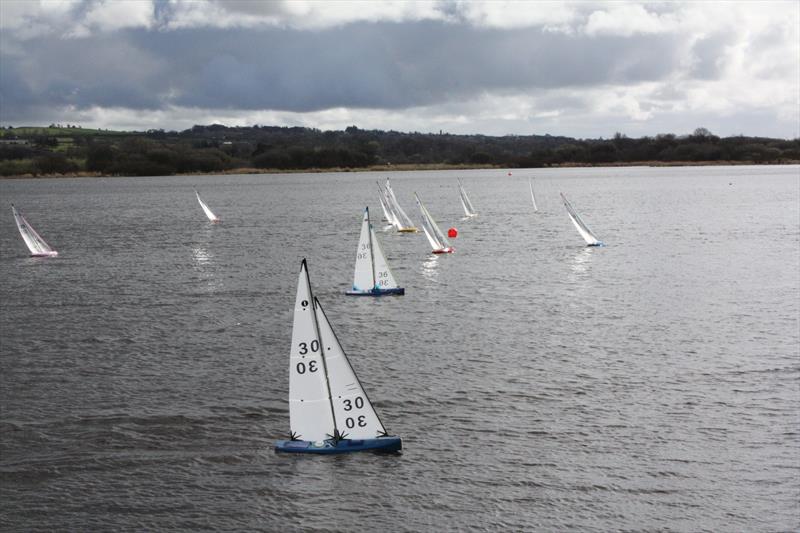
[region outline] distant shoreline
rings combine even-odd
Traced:
[[[110,174],[83,171],[60,174],[28,174],[0,176],[0,179],[36,179],[59,178],[111,178],[189,176],[237,175],[254,174],[288,174],[311,173],[389,172],[417,171],[500,169],[513,172],[518,170],[531,171],[559,168],[599,168],[622,167],[676,167],[699,166],[771,166],[800,165],[800,160],[790,160],[781,162],[759,163],[752,161],[650,161],[603,163],[569,163],[555,164],[543,167],[523,168],[513,168],[491,165],[412,164],[384,165],[374,165],[366,167],[350,168],[269,169],[263,168],[236,168],[222,171],[206,172],[179,173],[162,176],[134,176]]]

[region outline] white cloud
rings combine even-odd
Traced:
[[[655,12],[648,11],[644,5],[631,3],[608,3],[606,8],[592,12],[589,16],[583,30],[587,35],[612,35],[629,36],[637,34],[651,34],[671,32],[678,28],[675,14],[671,13],[660,14]],[[676,6],[676,11],[680,11],[680,6]]]

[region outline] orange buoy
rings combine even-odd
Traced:
[[[456,238],[458,234],[457,230],[456,229],[451,227],[451,228],[448,229],[448,237],[452,238]]]

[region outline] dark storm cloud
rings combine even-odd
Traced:
[[[172,105],[213,109],[269,109],[303,112],[339,107],[397,109],[459,100],[498,90],[517,91],[630,83],[666,79],[678,66],[676,36],[590,36],[543,32],[539,29],[487,29],[433,22],[356,24],[314,31],[283,29],[188,29],[168,31],[130,30],[71,39],[42,37],[24,42],[25,54],[3,54],[0,84],[4,121],[22,118],[30,108],[70,105],[78,109],[98,106],[153,110]]]

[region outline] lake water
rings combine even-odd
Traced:
[[[574,530],[776,531],[800,529],[800,167],[631,168],[358,173],[0,181],[0,298],[0,529],[7,531],[163,530],[359,531]],[[303,257],[307,258],[313,287],[389,432],[404,437],[403,455],[297,456],[273,453],[273,441],[288,436],[288,357],[297,274]],[[454,255],[435,257],[422,234],[379,233],[405,297],[348,298],[362,211],[369,204],[375,220],[381,214],[375,181],[389,176],[404,210],[419,224],[415,190],[443,228],[458,228]],[[29,258],[11,217],[11,201],[61,254],[53,259]],[[585,248],[558,198],[562,191],[608,247]],[[480,217],[462,222],[456,178],[461,176]],[[224,223],[209,225],[193,195],[194,184]],[[540,214],[532,213],[527,177],[534,176]]]

